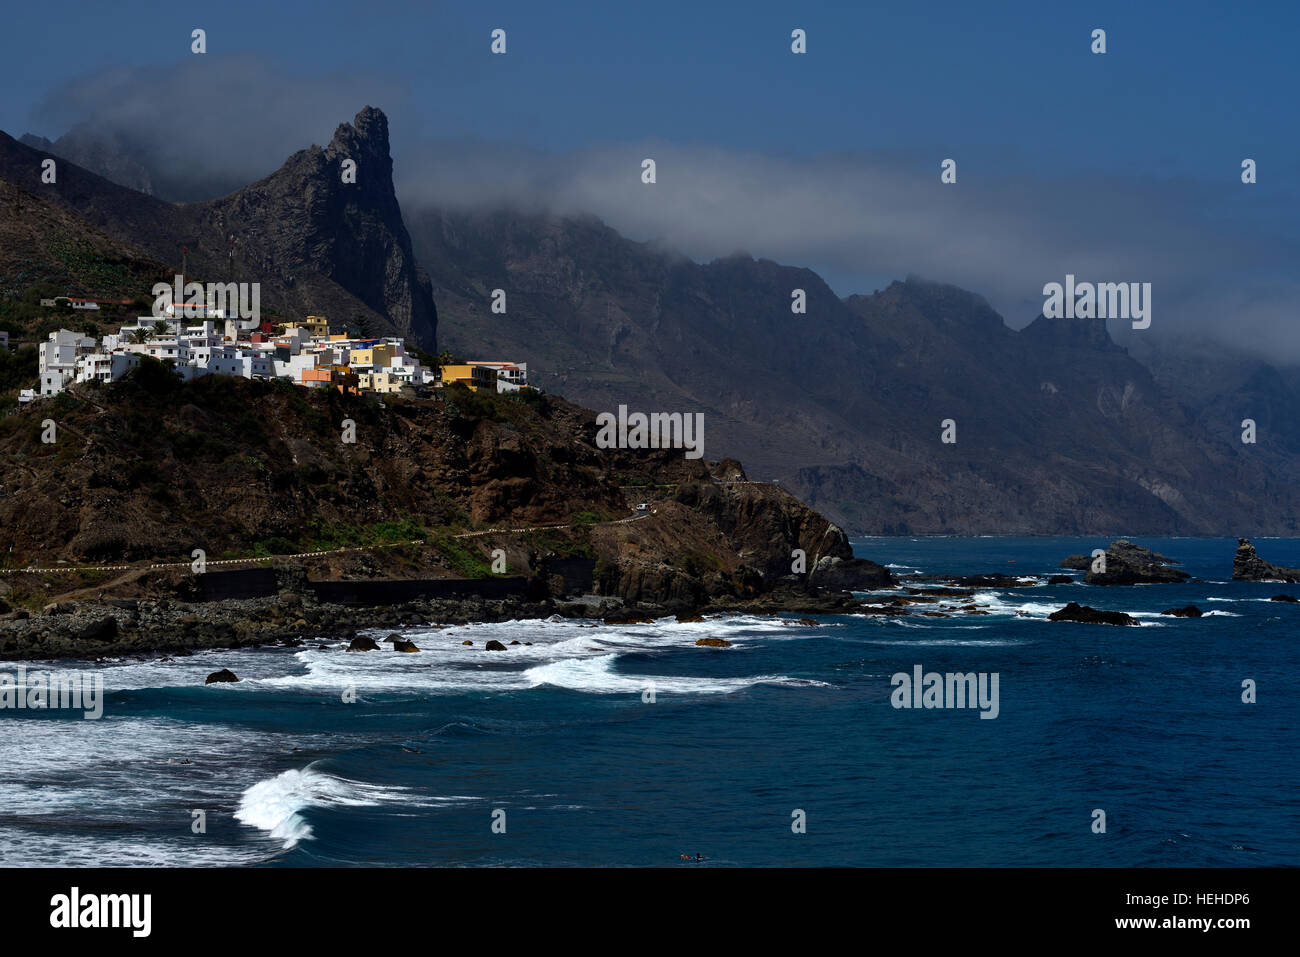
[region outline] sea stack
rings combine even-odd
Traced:
[[[1261,559],[1249,539],[1239,538],[1233,565],[1233,580],[1300,582],[1300,570],[1274,565]]]

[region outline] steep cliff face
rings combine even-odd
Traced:
[[[387,330],[433,349],[436,336],[436,312],[428,280],[418,269],[394,191],[387,119],[381,111],[367,106],[351,124],[340,125],[328,146],[296,152],[276,173],[229,196],[184,208],[200,237],[234,237],[237,254],[242,245],[247,267],[285,286],[288,302],[350,322],[347,300],[332,294],[331,284],[347,292],[386,320]],[[355,163],[355,183],[343,182],[345,162]]]
[[[494,546],[508,551],[515,573],[528,573],[551,553],[598,559],[605,593],[631,599],[696,603],[716,596],[755,597],[791,573],[792,551],[804,548],[810,570],[820,558],[852,555],[842,531],[775,486],[717,484],[701,460],[685,460],[680,450],[605,450],[595,447],[595,414],[553,397],[508,398],[449,389],[444,401],[342,396],[338,393],[213,375],[181,386],[159,365],[148,363],[119,384],[75,388],[59,398],[0,419],[0,458],[8,464],[0,491],[0,552],[10,567],[57,562],[186,561],[195,547],[210,557],[303,551],[384,540],[426,540],[407,574],[448,562],[461,574],[487,569]],[[54,445],[41,442],[42,420],[52,417],[58,426]],[[342,420],[355,422],[355,442],[342,441]]]
[[[38,199],[55,205],[179,272],[185,247],[189,280],[205,282],[261,282],[261,306],[287,316],[324,315],[336,323],[362,325],[372,333],[406,336],[428,349],[436,348],[437,315],[427,278],[418,269],[393,188],[387,121],[381,111],[367,107],[349,124],[340,125],[329,145],[300,151],[274,174],[218,200],[175,205],[115,184],[64,158],[58,161],[56,183],[41,183],[41,161],[49,155],[0,133],[0,179]],[[343,182],[343,160],[356,162],[356,183]]]
[[[448,347],[527,356],[534,379],[586,405],[704,412],[712,456],[736,455],[760,478],[778,478],[800,497],[852,532],[880,534],[1101,534],[1122,530],[1152,534],[1293,534],[1300,529],[1300,489],[1275,479],[1300,457],[1293,420],[1281,413],[1294,393],[1287,381],[1262,373],[1206,406],[1189,406],[1111,339],[1100,320],[1040,318],[1016,332],[979,296],[954,287],[910,278],[870,295],[839,299],[814,272],[740,254],[700,265],[657,245],[632,242],[592,217],[564,217],[504,210],[471,212],[426,209],[409,212],[415,251],[430,270]],[[1250,413],[1266,424],[1267,441],[1243,446],[1239,422]],[[509,316],[489,313],[486,290],[507,290]],[[798,288],[807,294],[807,314],[791,313],[791,293]],[[940,442],[942,421],[956,422],[956,444]],[[1200,392],[1216,390],[1213,375],[1198,377]]]

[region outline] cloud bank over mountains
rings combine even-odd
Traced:
[[[320,75],[288,74],[259,56],[209,57],[168,66],[123,68],[91,75],[51,93],[32,113],[33,131],[54,139],[69,129],[82,141],[110,138],[155,173],[155,190],[165,198],[192,200],[218,195],[268,175],[296,150],[328,141],[335,128],[367,103],[389,113],[398,195],[407,208],[514,206],[563,214],[594,214],[631,238],[661,241],[700,261],[743,251],[818,271],[840,295],[870,291],[911,273],[983,294],[1014,328],[1027,324],[1043,306],[1042,286],[1074,274],[1080,281],[1152,283],[1152,326],[1148,333],[1127,333],[1124,322],[1111,322],[1112,335],[1216,341],[1277,362],[1300,363],[1300,326],[1293,319],[1300,292],[1300,239],[1290,225],[1299,204],[1295,188],[1276,185],[1283,173],[1262,160],[1259,185],[1243,185],[1238,168],[1226,167],[1217,184],[1162,178],[1158,169],[1143,177],[1026,170],[1022,160],[995,167],[964,164],[959,143],[943,156],[887,154],[778,155],[671,141],[601,142],[599,117],[592,117],[591,140],[562,153],[513,142],[462,138],[439,122],[439,105],[414,102],[403,85],[375,74],[333,72]],[[940,183],[940,162],[950,156],[958,161],[956,184]],[[655,159],[657,183],[641,183],[641,162]],[[1086,136],[1063,137],[1062,150],[1086,149]],[[1045,135],[1045,128],[1025,130],[1027,138]]]

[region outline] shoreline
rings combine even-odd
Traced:
[[[691,608],[677,601],[664,604],[625,601],[615,597],[590,595],[577,599],[428,599],[381,605],[345,605],[318,601],[291,591],[274,597],[187,602],[174,599],[111,599],[65,602],[45,612],[0,623],[0,661],[97,660],[126,657],[185,656],[197,651],[279,646],[293,647],[314,642],[348,641],[364,631],[552,618],[589,619],[613,626],[676,616],[685,619],[718,614],[843,614],[861,605],[849,592],[833,595],[773,594],[749,601],[718,601]]]

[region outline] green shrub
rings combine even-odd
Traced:
[[[476,549],[463,540],[454,538],[449,535],[439,535],[431,544],[447,561],[450,567],[458,574],[466,578],[486,578],[492,575],[490,562]]]

